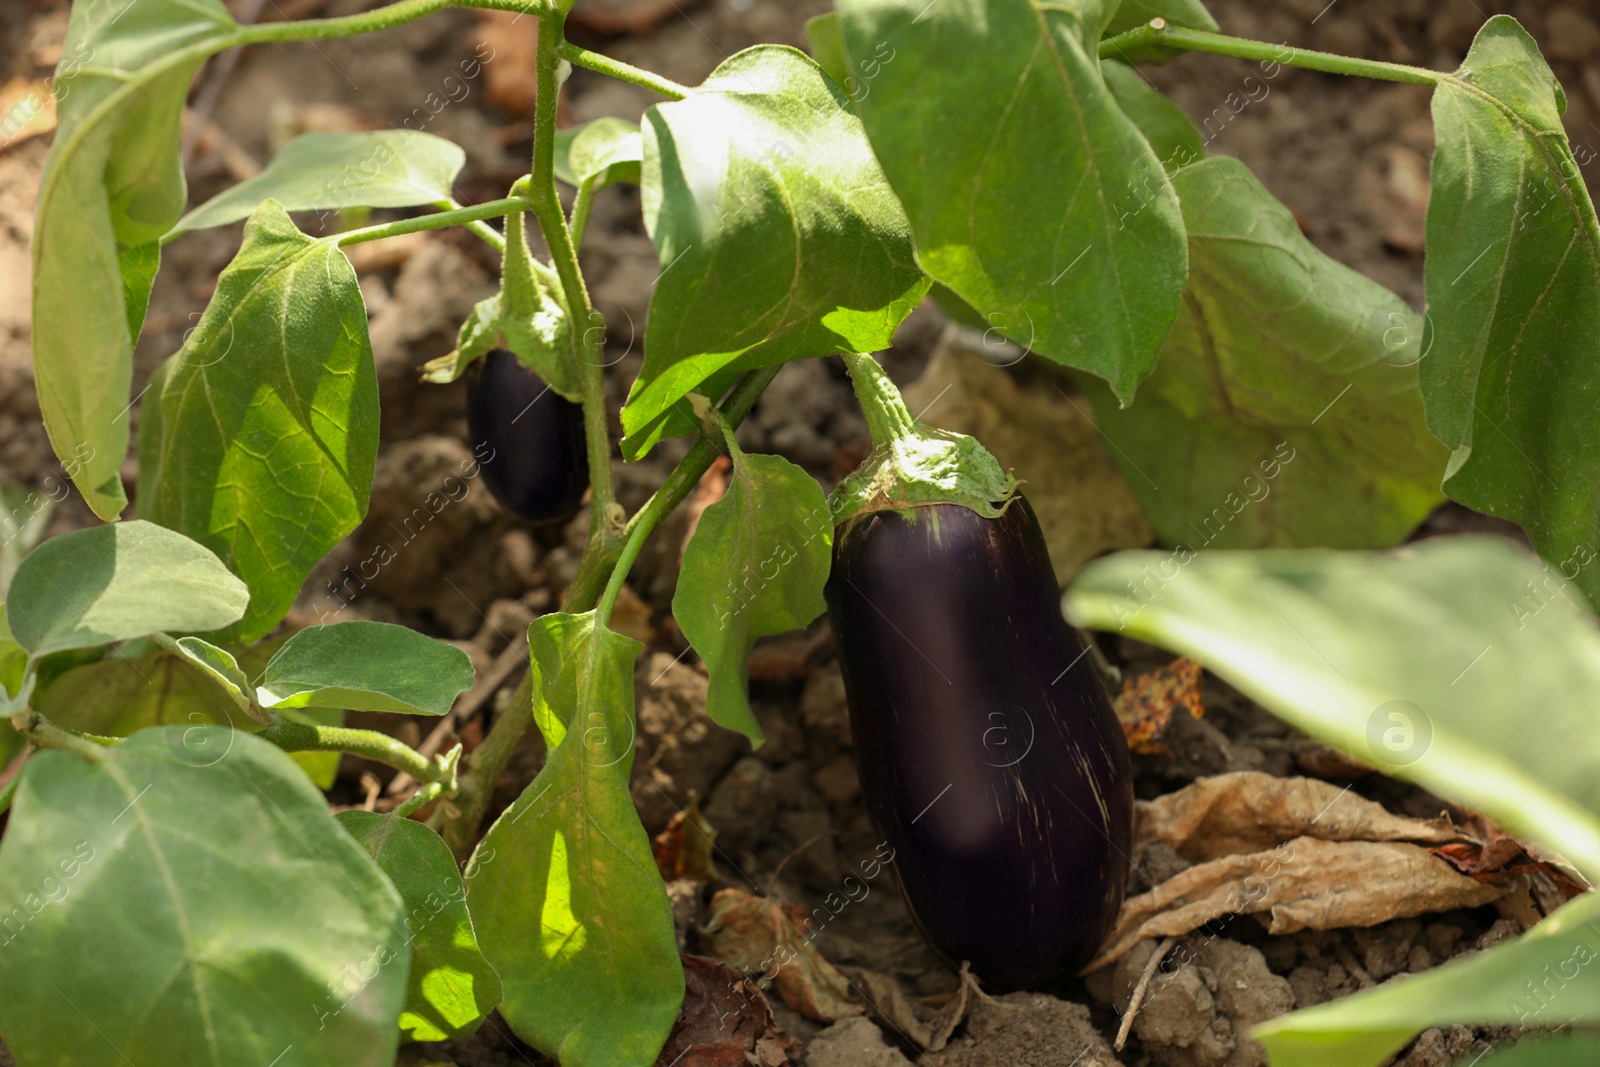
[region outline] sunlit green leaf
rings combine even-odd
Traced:
[[[895,329],[921,299],[927,284],[914,261],[907,222],[842,91],[810,58],[792,48],[759,45],[727,59],[687,100],[655,105],[645,114],[642,200],[645,221],[662,264],[647,322],[644,362],[622,414],[625,454],[636,459],[662,420],[673,410],[690,408],[684,397],[712,377],[798,358],[886,348]]]
[[[55,83],[59,123],[40,189],[33,235],[33,342],[35,376],[42,414],[56,453],[98,517],[115,520],[127,502],[118,472],[127,453],[132,355],[159,260],[157,240],[183,212],[186,192],[179,151],[180,121],[189,84],[205,57],[221,48],[236,25],[220,0],[80,0],[74,3]]]
[[[160,632],[208,631],[229,625],[244,614],[250,593],[210,550],[181,534],[147,522],[134,521],[76,531],[45,542],[22,563],[13,580],[7,604],[8,621],[17,642],[36,656],[56,651],[102,645]]]
[[[746,697],[749,650],[758,638],[806,626],[827,608],[822,592],[830,568],[833,522],[826,497],[814,478],[782,457],[743,453],[730,438],[734,464],[725,496],[704,511],[686,548],[673,605],[673,616],[706,666],[710,682],[706,711],[721,725],[744,733],[759,745],[763,735]]]
[[[45,751],[28,760],[0,852],[0,924],[6,943],[0,954],[0,1028],[20,1067],[126,1067],[129,1063],[186,1065],[293,1064],[297,1067],[390,1067],[409,966],[401,898],[369,855],[337,825],[322,797],[287,756],[267,742],[220,726],[144,730],[91,763],[63,752]]]
[[[1572,740],[1600,735],[1600,634],[1592,618],[1562,594],[1567,581],[1509,542],[1481,537],[1453,537],[1386,554],[1325,551],[1124,553],[1090,564],[1068,588],[1068,614],[1081,625],[1115,630],[1188,654],[1293,725],[1366,763],[1489,816],[1507,831],[1565,857],[1591,878],[1600,877],[1600,747]],[[1536,729],[1521,709],[1537,709]]]
[[[1556,565],[1600,546],[1600,438],[1596,431],[1595,396],[1600,389],[1600,224],[1562,125],[1565,96],[1534,42],[1514,19],[1496,15],[1480,31],[1459,72],[1440,81],[1432,101],[1437,140],[1427,222],[1426,289],[1432,336],[1420,368],[1431,430],[1454,450],[1445,491],[1467,506],[1520,522],[1545,559]],[[1592,599],[1600,599],[1600,568],[1590,567],[1575,579]]]
[[[340,211],[358,207],[394,208],[436,204],[452,198],[455,180],[466,160],[462,148],[441,137],[405,128],[351,133],[306,133],[289,141],[261,173],[234,186],[185,215],[173,229],[173,233],[224,225],[250,216],[266,199],[274,199],[287,211]]]
[[[293,634],[268,663],[258,684],[257,695],[263,707],[301,708],[311,706],[440,716],[448,712],[456,697],[474,684],[474,671],[469,656],[459,648],[399,625],[368,621],[353,621],[308,627]]]
[[[1178,313],[1185,284],[1187,255],[1179,203],[1156,154],[1106,86],[1094,45],[1099,25],[1114,4],[1039,4],[1025,0],[839,0],[846,53],[856,65],[886,46],[890,52],[856,105],[887,176],[911,220],[920,264],[1015,342],[1055,361],[1104,377],[1124,403],[1155,366],[1160,347]]]
[[[483,952],[500,976],[505,994],[499,1010],[517,1034],[568,1067],[646,1067],[653,1063],[676,1018],[684,988],[668,899],[628,789],[634,746],[633,664],[640,644],[604,628],[588,615],[548,614],[535,621],[529,631],[536,719],[551,752],[537,778],[491,828],[467,865],[468,900]]]
[[[1238,160],[1216,156],[1175,173],[1190,241],[1190,279],[1182,312],[1163,350],[1161,362],[1131,407],[1123,410],[1105,387],[1086,382],[1101,427],[1148,520],[1163,544],[1198,548],[1279,546],[1386,547],[1402,540],[1436,506],[1447,455],[1426,429],[1415,366],[1422,330],[1419,318],[1396,295],[1320,253],[1302,234],[1292,216]]]
[[[412,959],[404,1009],[400,1016],[400,1029],[410,1041],[440,1041],[474,1032],[500,999],[500,981],[479,950],[466,902],[466,888],[450,850],[436,832],[418,822],[364,811],[345,811],[336,819],[366,848],[399,891],[404,902],[406,931]]]
[[[213,550],[251,589],[249,613],[223,637],[239,644],[262,636],[283,617],[313,566],[357,524],[366,511],[375,467],[378,432],[378,393],[364,306],[354,271],[337,246],[305,237],[276,203],[268,200],[247,223],[243,247],[223,274],[197,329],[159,371],[141,407],[139,515],[187,534]]]
[[[592,178],[597,178],[597,189],[618,183],[639,184],[643,148],[639,125],[614,116],[601,118],[557,133],[554,167],[557,178],[575,187]]]

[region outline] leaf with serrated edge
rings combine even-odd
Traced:
[[[1378,1067],[1422,1029],[1453,1024],[1543,1026],[1600,1023],[1600,968],[1593,965],[1600,954],[1600,895],[1591,893],[1572,900],[1522,936],[1462,960],[1341,999],[1271,1020],[1252,1031],[1268,1051],[1273,1067]],[[1553,1067],[1565,1061],[1541,1056],[1524,1062]],[[1596,1061],[1589,1058],[1581,1061],[1586,1067]]]
[[[1560,594],[1560,579],[1523,550],[1503,540],[1463,536],[1429,541],[1389,554],[1326,551],[1124,553],[1090,564],[1070,586],[1065,602],[1069,616],[1080,625],[1116,630],[1191,656],[1293,725],[1355,758],[1480,812],[1525,840],[1538,840],[1592,878],[1600,877],[1600,749],[1570,741],[1600,734],[1600,709],[1589,696],[1600,689],[1600,633],[1585,612]],[[1506,709],[1539,708],[1539,729]]]
[[[0,1027],[20,1066],[126,1067],[130,1063],[227,1067],[274,1062],[302,1067],[388,1067],[394,1059],[408,963],[401,898],[369,855],[337,825],[324,800],[285,753],[265,741],[221,726],[149,729],[106,751],[95,764],[59,751],[41,752],[27,762],[0,854],[0,899],[8,910],[0,961]]]
[[[1038,354],[1106,379],[1124,404],[1151,370],[1179,309],[1185,283],[1187,254],[1178,200],[1155,153],[1109,92],[1092,44],[1108,5],[1042,5],[1026,0],[839,0],[846,52],[856,65],[887,47],[894,58],[884,60],[857,104],[874,148],[911,221],[921,266],[983,314],[994,328]]]
[[[1181,196],[1190,242],[1190,280],[1183,311],[1163,350],[1161,362],[1132,407],[1122,410],[1106,388],[1086,380],[1101,428],[1160,542],[1190,547],[1385,547],[1400,542],[1436,506],[1447,455],[1427,431],[1415,371],[1421,321],[1398,296],[1322,254],[1305,239],[1289,213],[1236,158],[1218,157],[1180,169],[1172,179]]]
[[[439,835],[419,822],[363,811],[344,811],[335,816],[345,829],[367,849],[400,893],[405,905],[406,929],[412,960],[404,1009],[400,1016],[400,1029],[409,1041],[441,1041],[475,1032],[487,1014],[497,1005],[502,994],[498,977],[480,952],[465,899],[466,889],[451,852]]]
[[[434,135],[406,128],[352,133],[306,133],[289,141],[260,174],[237,184],[185,215],[173,228],[173,234],[223,225],[248,217],[267,199],[274,199],[287,211],[339,211],[357,207],[396,208],[436,204],[451,199],[455,180],[465,162],[465,153],[457,144]]]
[[[263,707],[328,707],[407,714],[444,715],[458,695],[472,686],[475,673],[469,656],[459,648],[399,625],[360,620],[309,627],[296,632],[269,661],[255,691]]]
[[[487,832],[467,868],[468,900],[484,955],[499,973],[505,993],[500,1012],[518,1035],[568,1067],[646,1067],[653,1063],[676,1018],[684,989],[669,903],[628,788],[634,745],[633,663],[641,645],[600,626],[593,614],[549,614],[535,621],[528,630],[534,683],[534,716],[551,751],[537,778]]]
[[[749,652],[756,639],[806,626],[826,609],[823,590],[830,568],[833,520],[821,486],[803,469],[778,456],[745,453],[729,438],[734,464],[725,496],[705,509],[685,550],[673,608],[674,618],[705,664],[709,677],[707,711],[718,724],[742,732],[758,745],[763,735],[746,697]]]
[[[132,355],[159,260],[156,241],[182,213],[187,198],[179,151],[180,121],[189,84],[201,64],[237,26],[219,0],[79,0],[74,4],[55,84],[59,123],[41,184],[34,225],[32,336],[35,373],[42,415],[54,449],[91,508],[102,520],[116,520],[127,503],[119,472],[128,450]]]
[[[1565,567],[1580,549],[1592,556],[1600,546],[1600,434],[1596,434],[1595,397],[1600,390],[1600,224],[1562,125],[1565,96],[1532,40],[1512,18],[1496,15],[1480,31],[1459,72],[1441,78],[1432,100],[1437,139],[1426,230],[1425,284],[1433,335],[1420,369],[1430,428],[1454,451],[1444,489],[1455,501],[1523,524],[1535,548],[1552,564]],[[1600,567],[1584,567],[1574,579],[1592,600],[1600,600]]]
[[[269,200],[250,218],[241,249],[226,270],[197,328],[162,368],[143,401],[139,453],[139,515],[185,533],[211,548],[251,589],[251,604],[245,617],[220,638],[243,644],[264,635],[283,617],[314,565],[360,522],[367,509],[375,466],[378,435],[378,392],[364,306],[355,273],[336,245],[304,236],[275,202]]]
[[[33,655],[114,643],[159,632],[208,631],[227,626],[245,614],[249,591],[209,549],[180,533],[147,522],[132,521],[71,532],[43,543],[19,567],[8,594],[7,617],[14,638]]]
[[[656,105],[645,114],[642,207],[662,267],[649,311],[643,364],[622,413],[627,457],[642,455],[639,443],[689,393],[715,374],[778,364],[792,359],[887,348],[895,329],[919,302],[928,284],[915,264],[907,221],[842,90],[808,57],[793,48],[762,45],[739,53],[723,63],[687,100]]]

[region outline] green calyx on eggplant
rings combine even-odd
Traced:
[[[483,477],[496,498],[516,516],[535,524],[564,522],[578,512],[590,481],[582,408],[554,391],[508,349],[498,348],[488,352],[468,370],[468,427],[473,451],[481,457]]]
[[[993,470],[945,471],[944,485],[1005,490],[975,507],[947,500],[906,503],[929,489],[919,474],[906,486],[895,469],[867,473],[876,495],[843,502],[826,594],[839,648],[863,797],[876,830],[894,851],[897,878],[926,941],[954,968],[965,962],[986,987],[996,990],[1045,988],[1071,976],[1094,957],[1121,906],[1131,850],[1133,799],[1129,753],[1095,657],[1060,612],[1058,586],[1035,514],[1009,478],[995,480],[998,463],[984,451]],[[881,462],[920,454],[916,435],[924,434],[887,381],[853,361],[852,376],[869,412]]]

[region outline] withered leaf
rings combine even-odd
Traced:
[[[813,1020],[825,1023],[864,1013],[864,1008],[852,999],[849,981],[815,948],[808,915],[795,905],[730,888],[721,890],[713,898],[711,919],[705,930],[711,952],[724,961],[773,984],[780,998],[792,1009]]]

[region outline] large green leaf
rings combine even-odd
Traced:
[[[1468,1067],[1591,1067],[1600,1061],[1600,1039],[1593,1036],[1575,1037],[1568,1034],[1554,1037],[1530,1037],[1521,1044],[1500,1050],[1473,1063]]]
[[[250,721],[215,681],[174,655],[160,651],[131,655],[118,654],[65,671],[35,696],[34,706],[49,719],[67,729],[105,736],[125,737],[153,726],[185,726],[215,724],[249,727]]]
[[[1164,544],[1198,548],[1279,546],[1386,547],[1402,540],[1436,505],[1447,455],[1427,430],[1414,364],[1422,331],[1420,320],[1396,295],[1322,254],[1305,239],[1291,215],[1238,160],[1217,156],[1175,173],[1190,242],[1190,279],[1182,313],[1163,351],[1161,362],[1132,407],[1122,410],[1106,388],[1086,382],[1101,426],[1150,524]]]
[[[1427,223],[1426,289],[1433,336],[1420,370],[1431,428],[1454,451],[1444,488],[1456,501],[1520,522],[1547,561],[1567,561],[1580,546],[1592,551],[1600,534],[1600,444],[1594,400],[1600,389],[1600,225],[1562,126],[1565,95],[1532,40],[1512,18],[1496,15],[1481,30],[1459,71],[1441,79],[1432,99],[1437,142]],[[1592,599],[1600,598],[1600,568],[1587,568],[1575,579]]]
[[[127,502],[118,472],[127,453],[131,358],[159,261],[157,240],[182,213],[186,195],[179,150],[180,120],[189,83],[206,56],[219,49],[237,26],[219,0],[80,0],[74,3],[56,84],[59,124],[41,185],[33,238],[33,343],[35,375],[43,419],[56,452],[95,513],[107,521],[117,518]]]
[[[419,822],[363,811],[345,811],[336,818],[367,849],[401,894],[405,906],[407,938],[411,948],[411,967],[400,1028],[409,1041],[439,1041],[474,1032],[500,999],[500,981],[479,950],[466,902],[466,887],[450,851],[438,834]]]
[[[749,652],[757,638],[806,626],[827,608],[822,592],[830,567],[833,522],[826,497],[817,482],[801,468],[778,456],[745,454],[729,434],[725,437],[734,459],[726,496],[705,509],[685,550],[673,606],[674,617],[707,668],[710,683],[706,710],[717,723],[743,733],[759,745],[763,735],[746,697]]]
[[[627,787],[634,748],[633,664],[640,644],[600,626],[593,613],[543,615],[529,629],[536,720],[550,748],[550,757],[536,779],[490,829],[467,866],[468,898],[483,953],[499,974],[505,991],[500,1010],[517,1034],[569,1067],[646,1067],[654,1061],[676,1018],[684,988],[668,900]]]
[[[269,200],[250,218],[241,249],[222,276],[198,327],[161,369],[143,404],[139,452],[139,515],[189,535],[216,552],[251,589],[250,611],[226,636],[242,644],[265,634],[283,617],[313,566],[360,521],[367,508],[375,465],[378,431],[378,392],[364,306],[354,271],[337,246],[300,234],[281,207]]]
[[[1571,1023],[1600,1024],[1600,928],[1600,895],[1588,894],[1572,901],[1520,937],[1469,958],[1356,995],[1271,1020],[1252,1032],[1267,1048],[1273,1067],[1373,1067],[1386,1061],[1419,1031],[1432,1026],[1501,1024],[1542,1027]],[[1593,1065],[1597,1044],[1587,1042],[1558,1054],[1559,1044],[1488,1061],[1507,1067],[1513,1063],[1555,1067],[1565,1063]]]
[[[846,96],[813,60],[793,48],[759,45],[727,59],[687,100],[655,105],[645,114],[642,201],[645,222],[658,251],[662,268],[649,311],[644,362],[622,414],[626,455],[640,455],[651,430],[676,408],[689,409],[683,398],[710,377],[805,357],[885,348],[899,324],[919,302],[928,284],[914,262],[909,227]]]
[[[1561,579],[1517,547],[1495,538],[1457,537],[1429,541],[1389,555],[1327,551],[1125,553],[1091,564],[1073,581],[1066,598],[1068,614],[1079,624],[1124,632],[1192,656],[1288,722],[1371,765],[1422,785],[1442,797],[1483,812],[1509,831],[1564,855],[1591,878],[1600,877],[1600,747],[1580,741],[1600,735],[1600,635],[1592,618],[1560,594]]]
[[[1147,24],[1155,18],[1163,18],[1172,26],[1216,32],[1219,26],[1200,0],[1122,0],[1105,32],[1107,36],[1113,36]]]
[[[1093,45],[1107,5],[1038,4],[1027,0],[839,0],[846,53],[858,62],[886,43],[895,52],[857,104],[877,155],[911,220],[921,265],[1009,336],[1039,354],[1105,378],[1124,403],[1155,366],[1160,347],[1178,313],[1186,276],[1186,248],[1178,201],[1157,156],[1107,88]]]
[[[1171,100],[1153,87],[1135,68],[1114,60],[1106,60],[1100,65],[1106,84],[1124,113],[1139,128],[1169,175],[1178,169],[1203,159],[1206,153],[1204,136],[1191,117]],[[1192,238],[1191,234],[1191,276],[1195,268],[1192,258]]]
[[[140,520],[76,531],[47,541],[21,564],[11,584],[7,608],[9,626],[18,643],[36,657],[60,650],[94,647],[160,632],[208,631],[227,626],[245,613],[250,593],[209,549],[180,533]]]
[[[263,707],[298,708],[312,706],[441,716],[449,711],[457,696],[472,686],[475,673],[469,656],[463,650],[400,625],[368,621],[348,621],[304,628],[293,635],[270,660],[257,686],[257,697]]]
[[[143,731],[90,763],[63,752],[44,751],[27,762],[0,854],[0,927],[7,941],[0,955],[0,1027],[20,1067],[125,1067],[129,1063],[221,1067],[275,1063],[280,1067],[389,1067],[395,1054],[408,965],[401,898],[368,854],[337,825],[323,799],[289,758],[269,743],[224,727],[166,728]]]
[[[395,208],[435,204],[452,199],[455,180],[466,160],[462,148],[443,138],[406,128],[352,133],[308,133],[290,140],[261,173],[232,187],[185,215],[173,228],[172,234],[227,224],[248,217],[267,199],[275,199],[287,211],[338,211],[356,207]]]

